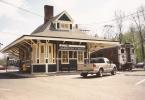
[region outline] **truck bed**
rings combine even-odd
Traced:
[[[94,64],[78,64],[78,71],[93,71],[94,70],[93,65]]]

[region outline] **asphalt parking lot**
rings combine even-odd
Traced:
[[[105,75],[105,76],[101,78],[92,76],[90,76],[87,78],[83,78],[78,75],[61,75],[57,76],[53,75],[54,76],[43,77],[27,78],[11,76],[3,74],[0,74],[0,100],[145,100],[145,95],[144,97],[145,91],[145,71],[143,70],[135,70],[132,72],[118,72],[117,75],[112,76],[110,75]]]

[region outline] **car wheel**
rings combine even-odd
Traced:
[[[87,77],[87,73],[81,73],[81,76],[85,78]]]
[[[98,73],[98,76],[101,77],[103,76],[103,70],[101,68]]]
[[[112,76],[113,75],[117,74],[116,73],[116,68],[112,68],[114,69],[111,71]]]

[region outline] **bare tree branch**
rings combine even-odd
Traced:
[[[136,15],[133,15],[132,17],[133,21],[135,24],[137,28],[139,34],[141,47],[142,55],[142,60],[143,62],[145,58],[144,57],[144,42],[143,31],[142,33],[143,29],[142,25],[144,25],[140,22],[142,22],[142,18],[143,16],[139,15],[141,13],[143,15],[143,13],[139,10],[137,10]]]
[[[117,26],[119,33],[119,39],[120,43],[122,43],[123,33],[123,23],[125,15],[122,11],[115,11],[115,17]]]

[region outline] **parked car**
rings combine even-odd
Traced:
[[[144,68],[145,64],[144,62],[140,62],[136,64],[135,67],[138,68]]]
[[[6,68],[4,66],[0,65],[0,70],[4,70]]]
[[[116,69],[117,71],[116,65],[114,64],[106,58],[102,57],[97,57],[99,58],[93,58],[89,61],[91,62],[87,64],[78,64],[78,71],[82,72],[79,74],[84,77],[87,77],[88,74],[95,74],[100,77],[104,76],[103,75],[103,73],[111,73],[113,75],[117,74],[116,73]]]

